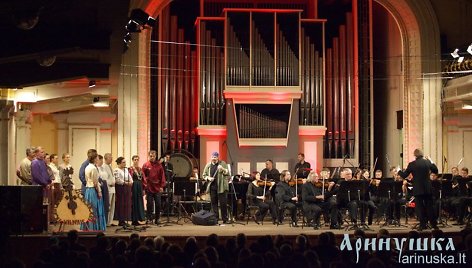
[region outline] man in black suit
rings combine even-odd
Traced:
[[[415,149],[414,154],[416,160],[409,163],[408,168],[404,171],[399,171],[398,174],[405,180],[411,173],[413,177],[412,181],[413,185],[413,195],[415,196],[416,208],[416,212],[420,222],[419,225],[418,231],[421,231],[427,228],[427,223],[428,219],[433,229],[438,229],[437,224],[437,220],[433,211],[432,185],[430,179],[430,172],[437,174],[438,170],[437,166],[428,158],[425,159],[423,153],[420,149]]]

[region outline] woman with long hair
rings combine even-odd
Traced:
[[[139,156],[135,154],[132,158],[133,165],[129,169],[129,173],[131,176],[133,181],[132,186],[132,203],[131,212],[132,224],[136,226],[136,225],[140,225],[139,221],[144,221],[145,219],[143,195],[144,197],[143,188],[143,173],[141,168],[139,165]]]

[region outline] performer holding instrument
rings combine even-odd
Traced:
[[[275,184],[275,182],[270,182],[266,180],[262,180],[260,173],[256,171],[252,175],[254,179],[249,185],[246,195],[250,205],[259,207],[259,209],[253,217],[253,220],[258,224],[263,219],[269,209],[271,215],[273,224],[277,224],[277,209],[275,204],[270,198],[270,190]]]
[[[227,223],[228,219],[227,202],[228,204],[227,195],[229,188],[229,172],[227,164],[223,161],[219,159],[219,153],[214,151],[211,155],[211,162],[206,165],[203,171],[202,178],[210,183],[207,186],[207,190],[210,194],[211,204],[213,212],[217,215],[219,215],[218,210],[218,203],[219,203],[221,211],[223,223]]]
[[[308,177],[306,183],[302,186],[302,190],[303,210],[309,226],[314,227],[314,229],[318,229],[321,227],[319,218],[322,211],[330,212],[331,223],[330,225],[333,229],[337,223],[336,217],[337,219],[338,210],[336,204],[336,200],[333,198],[325,198],[324,192],[329,188],[330,183],[328,181],[322,182],[316,172],[311,172]]]
[[[279,214],[279,224],[282,224],[283,220],[283,212],[286,208],[290,211],[291,219],[291,225],[297,227],[296,206],[297,201],[298,203],[298,198],[296,195],[296,189],[289,186],[289,182],[291,179],[291,173],[287,170],[283,170],[280,176],[280,181],[277,185],[276,192],[276,202],[281,210]]]
[[[303,153],[299,153],[297,157],[298,161],[294,168],[296,177],[299,178],[307,178],[311,170],[311,166],[310,163],[305,161],[305,156]]]

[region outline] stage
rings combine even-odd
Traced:
[[[175,217],[170,217],[170,223],[166,224],[166,218],[164,217],[159,225],[152,224],[133,227],[125,230],[118,226],[112,226],[107,228],[105,235],[113,237],[127,237],[132,233],[137,233],[144,237],[164,236],[167,238],[175,238],[178,240],[190,236],[194,236],[198,238],[206,237],[211,234],[216,234],[222,237],[230,237],[242,233],[249,237],[258,237],[264,235],[269,235],[274,236],[278,235],[289,236],[296,236],[300,234],[304,234],[315,237],[321,233],[329,231],[334,233],[337,236],[341,236],[347,233],[352,235],[355,230],[346,230],[346,225],[341,229],[331,229],[327,226],[322,226],[322,228],[316,230],[312,227],[302,226],[300,222],[298,227],[292,227],[287,222],[281,225],[273,225],[269,218],[262,224],[256,224],[252,219],[246,225],[246,220],[242,221],[236,221],[232,224],[221,224],[210,226],[194,225],[189,219],[181,219],[177,225]],[[369,226],[370,229],[363,229],[367,236],[375,236],[380,229],[387,229],[392,236],[399,236],[404,237],[410,232],[417,222],[415,219],[409,219],[408,224],[404,224],[404,219],[401,226],[387,225],[383,227],[383,222]],[[79,225],[66,225],[63,231],[59,230],[59,224],[54,225],[50,225],[47,233],[24,235],[25,236],[37,236],[39,237],[57,235],[62,235],[71,229],[80,230]],[[451,221],[448,226],[439,228],[446,234],[458,234],[465,226],[454,226]],[[98,232],[79,231],[81,236],[93,236]],[[431,233],[431,229],[420,232],[426,234]]]

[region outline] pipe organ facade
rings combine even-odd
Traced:
[[[256,163],[271,158],[291,165],[298,152],[308,153],[308,161],[315,162],[318,170],[323,166],[335,166],[338,160],[348,157],[357,162],[370,163],[370,159],[359,159],[358,100],[358,62],[357,0],[342,8],[343,14],[332,20],[329,16],[322,18],[322,12],[307,9],[312,1],[297,1],[293,4],[253,4],[243,1],[210,1],[200,1],[200,12],[194,23],[195,45],[176,46],[172,43],[159,43],[159,61],[158,89],[161,94],[161,152],[188,150],[205,163],[211,151],[218,150],[231,163],[246,162],[251,166],[249,172],[255,169]],[[168,31],[160,31],[159,40],[169,40],[179,44],[188,42],[174,17],[165,13],[164,20],[159,22],[161,27],[171,27]],[[179,79],[182,69],[187,72],[187,76]],[[257,154],[250,153],[251,147]],[[286,148],[285,154],[280,148]]]

